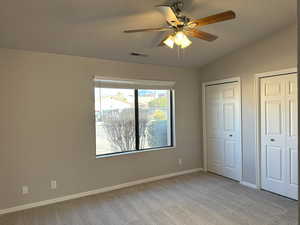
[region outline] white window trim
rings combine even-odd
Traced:
[[[155,151],[170,150],[176,150],[176,146],[175,145],[173,146],[168,147],[154,148],[142,150],[134,150],[126,152],[120,152],[108,154],[98,155],[96,155],[96,159],[107,158],[122,156],[124,156],[138,153],[142,153]]]
[[[176,83],[175,81],[155,80],[145,80],[131,79],[112,77],[98,76],[94,76],[94,81],[96,84],[99,83],[97,86],[109,87],[110,85],[114,86],[119,85],[120,87],[137,88],[139,87],[140,89],[144,88],[155,89],[173,89]]]

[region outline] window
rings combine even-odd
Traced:
[[[96,129],[96,155],[104,155],[143,150],[150,149],[169,147],[173,146],[173,98],[171,89],[147,89],[105,87],[95,87],[95,107]]]
[[[117,152],[124,152],[134,150],[136,141],[135,128],[134,90],[126,89],[100,88],[96,88],[95,90],[96,102],[95,100],[96,112],[96,143],[97,155],[112,153]]]
[[[172,141],[171,110],[171,90],[138,90],[138,94],[139,130],[140,143],[139,145],[140,149],[158,148],[172,145]]]

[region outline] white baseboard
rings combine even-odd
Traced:
[[[160,180],[173,177],[182,175],[196,172],[203,171],[203,169],[201,168],[196,168],[194,169],[188,170],[157,176],[134,181],[121,184],[102,188],[85,192],[69,195],[53,199],[27,204],[9,208],[0,210],[0,215],[15,212],[46,205],[52,204],[65,201],[79,198],[83,197],[97,194],[111,191],[141,184]]]
[[[245,181],[241,181],[240,184],[254,189],[258,189],[258,187],[256,185]]]

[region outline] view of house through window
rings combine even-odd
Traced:
[[[172,146],[172,98],[171,90],[130,89],[112,88],[101,88],[95,87],[95,106],[96,128],[96,155],[100,155],[142,150],[146,149],[166,147]]]

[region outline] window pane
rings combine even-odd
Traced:
[[[135,150],[135,129],[134,94],[134,89],[103,88],[95,88],[95,96],[96,130],[96,153],[97,155],[128,151]]]
[[[138,90],[139,114],[139,125],[140,145],[140,149],[144,149],[162,147],[171,146],[171,119],[170,112],[171,114],[170,99],[170,90],[142,90]]]

